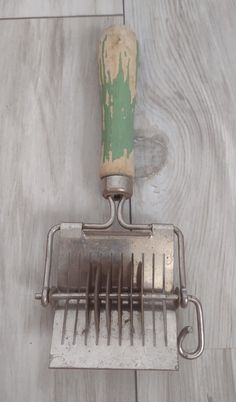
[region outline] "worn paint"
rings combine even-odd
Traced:
[[[109,151],[109,159],[104,161],[104,163],[102,159],[101,176],[102,177],[104,177],[110,175],[121,175],[134,176],[134,152],[132,151],[129,155],[128,157],[127,152],[126,148],[124,151],[123,155],[119,158],[112,160],[112,153],[113,152]],[[102,157],[104,153],[103,149],[103,145],[102,147]]]
[[[103,113],[102,145],[104,146],[103,161],[109,160],[110,150],[112,154],[112,160],[118,159],[124,155],[124,150],[127,150],[127,157],[133,150],[133,133],[134,107],[135,99],[131,100],[131,93],[128,80],[129,74],[125,80],[122,68],[121,60],[120,58],[118,74],[116,78],[112,81],[110,75],[107,81],[103,76],[104,81],[101,92]],[[101,60],[100,71],[102,75],[104,71],[104,60]]]
[[[137,42],[134,34],[124,27],[115,26],[106,29],[100,42],[99,53],[99,66],[101,90],[102,114],[102,174],[124,174],[133,175],[133,134],[134,114],[137,68],[136,69],[137,49]]]

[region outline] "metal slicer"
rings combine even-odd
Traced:
[[[99,44],[99,72],[101,91],[102,115],[102,153],[100,174],[104,187],[103,195],[109,204],[110,214],[108,221],[102,224],[82,223],[61,223],[52,227],[48,233],[45,268],[42,291],[34,296],[45,306],[51,304],[55,310],[49,368],[104,368],[174,370],[178,369],[178,354],[187,359],[195,359],[202,354],[204,347],[204,327],[201,303],[197,298],[188,294],[186,284],[184,249],[184,239],[180,230],[172,224],[134,224],[126,222],[124,216],[124,203],[131,198],[133,190],[134,163],[133,144],[133,126],[136,89],[138,48],[135,34],[123,26],[111,26],[104,31]],[[184,327],[177,337],[177,326],[176,311],[180,306],[184,310],[189,304],[193,304],[196,310],[197,326],[197,345],[195,350],[187,352],[184,347],[183,342],[187,334],[193,330],[191,326]],[[55,286],[51,285],[51,266],[56,265],[57,278]],[[53,250],[53,241],[57,242],[58,261]],[[178,284],[174,280],[174,269],[178,274]]]

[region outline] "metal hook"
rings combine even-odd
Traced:
[[[119,201],[117,213],[117,219],[120,225],[124,228],[128,230],[145,230],[149,231],[152,230],[152,224],[134,224],[125,222],[123,216],[123,209],[126,198],[124,197],[122,197],[120,201]]]
[[[103,230],[107,229],[112,226],[113,223],[115,219],[116,213],[116,208],[114,200],[109,196],[107,199],[109,203],[110,209],[110,216],[108,220],[104,223],[84,223],[83,225],[83,229],[99,229]]]
[[[193,329],[191,326],[187,326],[182,329],[178,336],[178,345],[179,353],[183,358],[190,359],[195,359],[199,357],[203,352],[205,344],[204,325],[203,313],[201,303],[196,297],[188,295],[188,302],[190,302],[194,304],[196,311],[197,318],[198,338],[198,344],[196,350],[192,352],[186,352],[183,347],[183,343],[187,335],[193,331]]]

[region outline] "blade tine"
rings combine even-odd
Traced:
[[[142,344],[144,347],[145,339],[144,322],[144,303],[143,299],[144,287],[144,253],[142,253],[142,257],[141,272],[141,289],[140,294],[141,312],[141,328]]]
[[[91,275],[92,267],[91,254],[89,254],[89,264],[87,276],[86,289],[85,308],[85,333],[84,342],[86,346],[87,344],[87,340],[89,328],[90,310],[90,302],[89,298],[91,283]]]
[[[164,336],[165,346],[168,346],[167,329],[167,314],[166,301],[164,300],[162,301],[163,313],[163,318],[164,332]],[[165,294],[166,281],[166,277],[165,279],[166,273],[165,258],[165,254],[163,254],[163,291]]]
[[[99,293],[100,287],[101,269],[101,262],[99,262],[96,268],[95,280],[94,295],[94,317],[95,321],[96,339],[96,345],[98,345],[99,337],[99,332],[100,314],[100,306]]]
[[[77,332],[78,316],[79,308],[79,304],[80,300],[78,298],[76,306],[75,319],[73,334],[73,345],[75,345],[76,341]]]
[[[153,346],[156,346],[156,333],[155,316],[155,303],[153,298],[152,303],[152,311],[153,329]],[[152,294],[154,294],[155,284],[155,255],[153,252],[152,259]]]
[[[73,335],[73,344],[74,346],[76,342],[77,330],[78,317],[79,305],[80,299],[77,300],[76,308],[75,319]],[[81,272],[80,267],[81,266],[80,262],[81,262],[80,258],[81,258],[79,253],[78,266],[78,293],[80,290],[81,281],[80,278],[81,278],[80,276]]]
[[[64,313],[63,322],[62,332],[61,343],[63,345],[65,340],[66,326],[68,311],[68,306],[69,300],[66,300],[65,305]]]
[[[130,280],[130,337],[131,345],[133,345],[133,332],[134,334],[133,325],[133,284],[134,266],[134,255],[132,252],[131,259],[131,263]]]
[[[107,334],[107,344],[110,345],[111,327],[111,302],[110,297],[111,289],[111,285],[112,277],[111,279],[112,273],[112,265],[113,263],[112,258],[113,258],[111,253],[111,262],[108,268],[107,273],[106,292],[106,316]]]
[[[78,261],[78,290],[80,290],[81,286],[81,255],[79,252]]]
[[[121,253],[120,260],[119,270],[118,287],[118,320],[119,338],[119,345],[121,345],[122,337],[122,302],[121,297],[123,277],[123,253]]]
[[[67,299],[65,303],[64,313],[63,322],[62,331],[61,344],[63,345],[65,340],[66,326],[67,321],[68,309],[69,299]],[[67,271],[67,292],[69,292],[69,271]],[[70,253],[69,255],[69,262],[70,260]]]

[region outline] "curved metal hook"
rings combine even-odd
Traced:
[[[84,223],[83,225],[83,229],[99,229],[104,230],[109,228],[113,223],[115,218],[116,212],[116,208],[114,200],[109,196],[107,199],[109,203],[110,209],[110,216],[106,223]]]
[[[190,359],[195,359],[199,357],[203,352],[205,344],[204,325],[203,312],[201,303],[198,298],[189,295],[188,298],[188,302],[190,302],[194,304],[196,311],[197,318],[198,338],[198,344],[196,349],[192,352],[186,352],[183,347],[183,343],[187,335],[193,331],[193,329],[191,326],[187,326],[182,329],[178,336],[178,347],[179,353],[183,358]]]
[[[146,231],[152,230],[152,224],[131,224],[124,221],[123,214],[123,209],[126,198],[124,197],[122,197],[120,201],[119,201],[117,213],[117,219],[120,225],[124,228],[128,230],[148,230]]]

